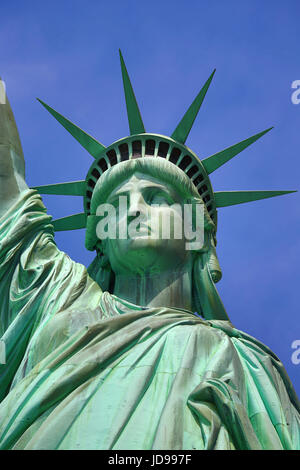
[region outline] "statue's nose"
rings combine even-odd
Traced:
[[[143,214],[146,215],[146,210],[147,210],[145,202],[141,194],[140,193],[136,193],[129,196],[129,201],[128,216],[131,217],[137,217]]]

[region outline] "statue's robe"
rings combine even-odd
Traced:
[[[129,304],[102,290],[88,275],[85,267],[74,262],[57,248],[53,239],[53,226],[36,191],[27,190],[0,221],[0,308],[1,328],[6,347],[7,363],[0,366],[0,449],[299,449],[299,403],[281,362],[266,346],[224,321],[206,321],[189,311],[173,308],[145,308]]]

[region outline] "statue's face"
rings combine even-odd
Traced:
[[[108,256],[113,271],[117,274],[155,273],[167,269],[178,268],[190,258],[190,252],[186,251],[183,226],[182,207],[183,201],[181,197],[169,184],[142,173],[136,173],[112,191],[106,202],[115,206],[117,217],[117,228],[124,227],[127,218],[128,236],[124,239],[116,238],[104,240],[104,250]],[[166,233],[165,228],[162,230],[162,221],[170,220],[170,234]],[[120,205],[120,195],[124,199]],[[124,200],[127,204],[124,211]],[[175,238],[181,233],[181,238]]]

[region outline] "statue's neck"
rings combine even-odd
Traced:
[[[148,307],[171,307],[180,308],[192,311],[192,282],[191,275],[192,271],[190,265],[178,271],[170,270],[159,274],[130,276],[116,275],[114,291],[113,294],[133,304]]]

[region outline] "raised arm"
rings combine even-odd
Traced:
[[[0,305],[0,339],[4,342],[6,351],[6,364],[0,364],[0,401],[8,392],[12,384],[18,382],[34,365],[33,352],[40,333],[51,317],[59,312],[72,308],[79,311],[84,310],[87,304],[90,309],[97,307],[102,293],[100,287],[89,277],[85,267],[71,260],[66,254],[59,250],[55,243],[53,225],[40,196],[36,191],[28,188],[24,178],[24,159],[18,132],[10,105],[7,100],[5,104],[0,104]]]
[[[5,103],[0,103],[0,219],[7,211],[16,200],[21,192],[29,188],[28,187],[25,181],[25,163],[21,144],[16,124],[7,96]],[[0,80],[0,86],[4,87],[3,84]]]

